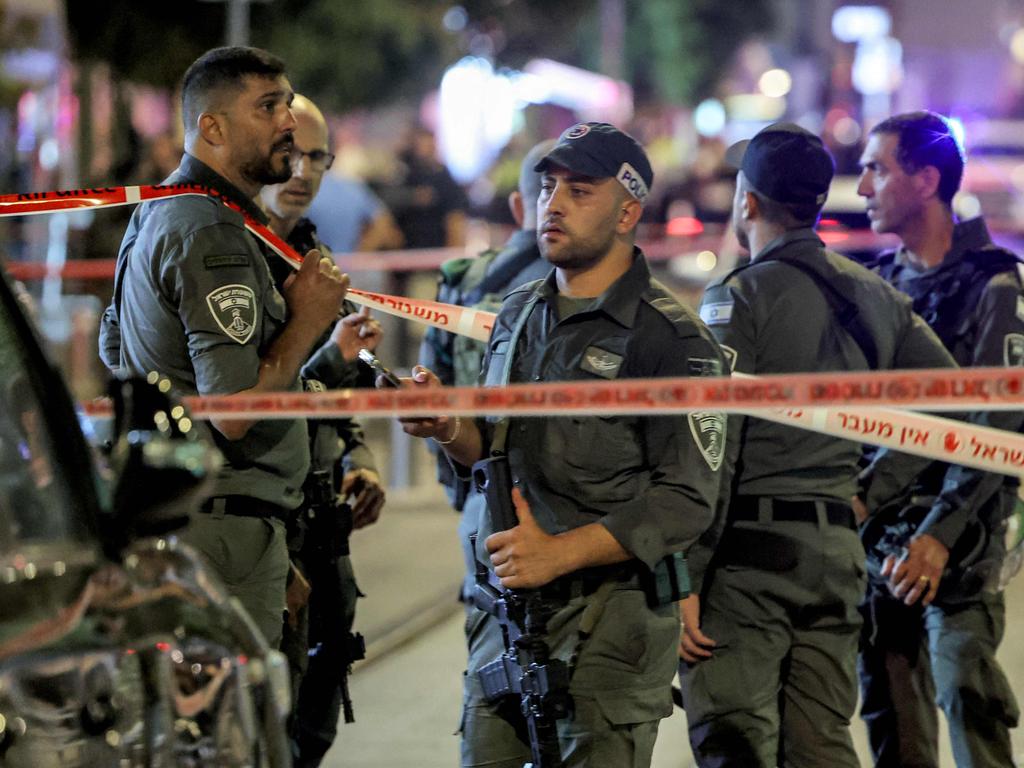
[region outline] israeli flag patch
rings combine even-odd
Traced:
[[[704,323],[708,325],[726,324],[731,321],[733,310],[733,302],[716,302],[701,305],[699,314]]]

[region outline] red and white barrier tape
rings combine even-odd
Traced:
[[[18,194],[0,196],[0,217],[39,214],[81,209],[114,207],[186,195],[200,195],[214,197],[243,216],[246,228],[294,268],[298,268],[304,258],[267,227],[246,214],[239,206],[206,186],[194,184],[173,184],[118,187]],[[347,295],[354,302],[375,308],[381,311],[486,341],[489,336],[492,318],[476,311],[425,300],[414,300],[369,293],[352,288]]]
[[[1008,474],[1024,474],[1024,436],[926,415],[876,407],[898,405],[933,409],[1020,408],[1024,383],[1024,370],[997,368],[847,374],[839,384],[820,374],[775,375],[755,378],[688,378],[518,384],[503,388],[415,388],[376,390],[347,390],[318,393],[280,393],[184,398],[194,417],[206,419],[248,418],[326,418],[346,415],[371,416],[408,416],[417,414],[550,416],[555,415],[649,415],[706,411],[739,412],[851,440],[891,447],[905,452]],[[108,415],[110,406],[90,406],[89,415]]]
[[[227,397],[192,398],[189,403],[195,416],[203,418],[292,418],[343,415],[413,415],[417,413],[550,415],[559,414],[652,414],[707,410],[742,412],[839,437],[893,447],[911,453],[1012,474],[1024,472],[1024,436],[927,416],[877,408],[886,405],[934,410],[1021,409],[1024,374],[1008,369],[970,369],[957,371],[874,372],[844,375],[838,383],[832,375],[803,374],[742,379],[668,379],[522,385],[502,389],[362,390],[313,394],[235,395]],[[303,258],[266,227],[245,214],[237,205],[201,185],[179,184],[103,188],[0,196],[0,217],[117,206],[188,194],[213,196],[243,215],[247,228],[295,268]],[[494,314],[430,301],[400,298],[350,289],[352,300],[394,315],[484,341],[488,340]],[[102,269],[110,269],[112,260],[106,260]]]

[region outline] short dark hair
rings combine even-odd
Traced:
[[[226,90],[241,90],[244,86],[244,76],[251,75],[272,79],[284,75],[286,68],[284,62],[269,52],[257,48],[241,46],[211,48],[190,66],[184,75],[182,89],[182,114],[186,133],[193,131],[199,116],[209,107],[211,97]]]
[[[953,131],[949,121],[940,115],[929,111],[916,111],[892,116],[873,127],[870,134],[889,134],[897,136],[896,159],[903,171],[909,174],[915,173],[928,166],[934,166],[939,172],[938,197],[948,206],[961,185],[965,161],[962,148]]]
[[[822,206],[815,203],[785,203],[770,198],[759,192],[743,174],[741,184],[742,191],[751,193],[757,201],[760,214],[765,220],[781,226],[786,229],[792,229],[814,227],[817,223],[821,212]]]

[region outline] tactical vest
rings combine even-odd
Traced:
[[[441,278],[442,284],[438,300],[496,313],[501,307],[503,292],[485,292],[475,295],[483,282],[491,265],[500,252],[496,249],[490,249],[473,258],[460,258],[447,261],[441,267]],[[454,335],[451,346],[453,381],[454,386],[477,386],[486,350],[486,344],[462,335]],[[504,291],[508,287],[501,284],[500,289]]]
[[[1014,271],[1020,284],[1024,287],[1024,263],[1013,253],[994,245],[988,245],[980,249],[968,252],[954,265],[928,276],[906,284],[905,288],[912,301],[913,308],[932,329],[955,358],[961,363],[960,351],[973,345],[973,314],[986,287],[995,276],[1008,271]],[[889,251],[881,255],[870,267],[890,284],[897,285],[897,277],[904,267],[896,262],[896,251]]]

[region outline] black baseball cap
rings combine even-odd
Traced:
[[[833,158],[818,136],[793,123],[781,122],[767,126],[750,139],[737,142],[726,151],[725,161],[729,165],[741,171],[755,189],[769,199],[782,203],[824,205],[835,168]]]
[[[552,149],[534,166],[534,171],[543,172],[551,165],[557,165],[572,172],[598,179],[615,177],[634,198],[643,204],[653,183],[653,172],[645,152],[636,140],[608,123],[588,122],[575,125],[563,132]]]

